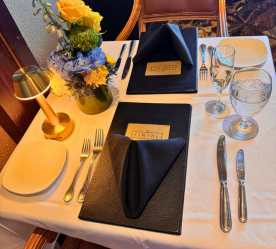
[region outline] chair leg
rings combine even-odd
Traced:
[[[51,231],[45,230],[41,228],[35,228],[35,229],[31,235],[28,239],[25,245],[24,249],[41,249],[47,244],[54,242],[57,236],[57,233]]]

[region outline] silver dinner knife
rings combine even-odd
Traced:
[[[121,62],[126,46],[126,44],[123,44],[121,48],[120,54],[117,60],[114,68],[114,72],[116,73],[120,67]]]
[[[237,153],[236,158],[236,165],[237,175],[239,183],[239,188],[238,209],[238,213],[240,222],[245,223],[247,222],[247,204],[246,200],[245,181],[245,173],[244,156],[244,152],[243,150],[239,150]]]
[[[218,173],[220,184],[220,226],[222,231],[224,232],[228,232],[230,231],[232,227],[232,223],[230,205],[228,189],[227,184],[227,178],[226,157],[226,151],[225,136],[221,135],[219,138],[217,146],[217,159]]]

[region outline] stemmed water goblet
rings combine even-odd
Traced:
[[[218,118],[225,117],[224,115],[226,112],[226,105],[222,102],[221,98],[223,90],[227,87],[230,82],[234,69],[235,53],[235,49],[230,46],[219,46],[213,49],[213,55],[211,60],[210,73],[213,83],[218,93],[218,99],[209,101],[205,104],[205,108],[207,112],[214,116]]]
[[[271,95],[272,89],[272,79],[269,73],[262,69],[256,68],[245,68],[235,72],[231,81],[229,92],[230,96],[231,103],[234,109],[237,114],[227,117],[223,122],[223,128],[226,134],[235,139],[240,140],[248,140],[254,138],[258,133],[258,125],[256,121],[251,117],[260,112],[267,103]]]

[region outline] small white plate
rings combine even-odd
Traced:
[[[267,58],[267,50],[265,45],[261,40],[253,38],[226,38],[219,42],[219,46],[223,46],[228,45],[234,47],[236,51],[235,62],[235,67],[237,68],[248,67],[259,66],[265,63],[265,62]]]
[[[49,188],[57,179],[61,173],[65,165],[67,154],[65,146],[58,142],[49,140],[31,143],[12,154],[5,167],[2,181],[2,185],[9,191],[21,195],[28,195],[37,194]]]

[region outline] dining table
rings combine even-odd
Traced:
[[[22,196],[11,193],[0,185],[0,217],[8,220],[21,222],[92,242],[113,249],[228,249],[276,249],[276,111],[275,70],[268,38],[264,36],[256,36],[252,38],[261,40],[267,48],[267,60],[262,66],[272,77],[272,93],[269,101],[263,110],[254,117],[259,125],[259,133],[256,138],[246,141],[238,141],[226,136],[227,167],[229,195],[232,218],[232,230],[228,233],[223,233],[220,228],[220,213],[219,209],[220,187],[217,165],[217,142],[220,135],[224,134],[222,126],[223,119],[215,118],[205,111],[205,102],[216,98],[216,92],[209,77],[206,81],[198,79],[198,92],[189,94],[162,94],[130,95],[126,94],[130,73],[123,81],[121,77],[127,54],[123,57],[120,69],[110,85],[114,100],[111,106],[104,112],[94,115],[88,115],[81,112],[72,96],[57,96],[52,93],[47,98],[54,110],[68,113],[75,123],[75,129],[71,136],[65,140],[59,142],[66,146],[68,153],[67,163],[62,173],[54,184],[48,189],[40,194],[29,196]],[[78,218],[81,206],[75,199],[69,203],[64,202],[63,197],[79,164],[79,156],[83,139],[88,136],[93,137],[97,128],[103,128],[106,136],[114,114],[119,102],[156,103],[186,103],[191,104],[192,110],[183,214],[181,235],[173,235],[82,220]],[[235,155],[239,149],[243,149],[245,154],[246,186],[248,213],[248,223],[240,223],[238,216],[238,186]],[[41,124],[45,117],[41,111],[39,111],[11,156],[15,158],[22,149],[27,147],[35,153],[37,148],[29,147],[34,142],[46,140],[41,130]],[[107,41],[102,44],[103,50],[115,58],[119,56],[121,46],[125,43],[129,45],[130,41]],[[198,38],[198,45],[203,44],[215,46],[224,38],[220,37]],[[75,190],[79,191],[85,179],[89,164],[88,159],[80,173]],[[229,95],[226,89],[222,98],[230,109],[229,114],[234,113],[230,102]],[[201,65],[201,59],[198,51],[198,65]],[[97,166],[96,162],[91,172],[93,181],[93,172]],[[2,179],[5,168],[0,175],[0,184]],[[207,67],[210,61],[207,57]],[[138,41],[135,46],[137,51]]]

